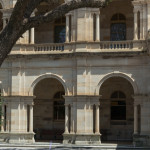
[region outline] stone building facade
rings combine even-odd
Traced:
[[[31,143],[41,140],[63,140],[64,143],[87,144],[100,144],[104,141],[129,141],[146,145],[150,145],[150,60],[149,41],[148,43],[150,24],[150,0],[113,0],[109,5],[104,8],[83,8],[71,11],[62,18],[52,23],[41,25],[28,31],[19,39],[0,69],[0,89],[4,100],[2,109],[4,113],[2,117],[3,121],[0,134],[0,141],[15,143]],[[5,26],[9,20],[11,13],[15,4],[15,0],[0,0],[1,6],[1,29]],[[51,9],[48,4],[42,3],[33,14],[35,15],[42,13],[46,10]]]

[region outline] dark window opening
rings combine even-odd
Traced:
[[[64,101],[63,95],[65,95],[65,93],[63,92],[57,92],[54,97],[54,120],[64,120],[65,118],[65,108],[64,103],[65,105],[65,99]]]
[[[111,23],[111,30],[110,28],[111,32],[111,37],[110,35],[111,39],[109,40],[114,41],[121,41],[126,40],[126,19],[124,15],[122,14],[116,14],[112,16]]]
[[[126,120],[126,97],[124,93],[120,91],[118,91],[114,92],[111,96],[111,120]]]
[[[57,43],[64,43],[66,39],[66,28],[65,21],[66,21],[65,17],[61,17],[63,18],[58,19],[55,21],[54,30],[54,42]]]

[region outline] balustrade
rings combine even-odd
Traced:
[[[53,44],[41,44],[43,45],[39,44],[35,45],[34,50],[37,51],[63,51],[64,49],[64,44],[60,43],[62,44],[55,43]]]
[[[109,50],[114,49],[114,50],[121,49],[133,49],[133,41],[103,41],[105,42],[100,42],[100,49],[111,49]]]
[[[117,52],[126,51],[143,51],[146,46],[146,41],[144,40],[132,40],[130,41],[109,41],[91,42],[82,42],[82,44],[77,42],[69,43],[58,43],[40,44],[16,44],[13,49],[12,48],[11,54],[18,54],[18,50],[19,51],[22,53],[33,53],[35,54],[36,52],[43,53],[51,53],[55,52],[59,53],[68,52],[75,52],[74,47],[77,47],[77,50],[81,48],[79,46],[83,44],[87,50],[87,51],[94,52],[100,52],[104,51],[108,52],[119,51]]]

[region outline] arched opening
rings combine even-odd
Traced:
[[[126,18],[123,14],[119,13],[115,14],[114,14],[111,19],[111,34],[110,38],[111,36],[111,41],[121,41],[126,40]]]
[[[64,133],[65,110],[65,106],[64,105],[65,101],[63,97],[64,94],[65,96],[65,90],[62,84],[57,79],[53,78],[47,78],[42,80],[35,86],[34,90],[34,94],[36,97],[34,100],[33,119],[33,124],[35,135],[35,140],[38,141],[46,141],[53,140],[57,141],[58,140],[62,140],[63,138],[62,134]]]
[[[100,91],[100,95],[102,96],[100,101],[101,105],[100,114],[100,129],[102,136],[102,142],[111,141],[117,142],[122,141],[126,141],[131,142],[134,131],[134,108],[133,103],[134,101],[132,97],[134,95],[134,91],[133,87],[130,82],[126,79],[122,77],[112,77],[108,79],[101,85]]]

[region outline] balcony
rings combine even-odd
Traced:
[[[20,54],[25,55],[44,54],[55,54],[74,53],[82,52],[97,53],[110,53],[133,52],[140,52],[145,51],[146,45],[146,41],[144,40],[138,40],[136,41],[133,40],[129,41],[110,41],[92,42],[80,42],[62,43],[57,43],[39,44],[16,44],[13,48],[10,54],[11,55],[16,55]]]

